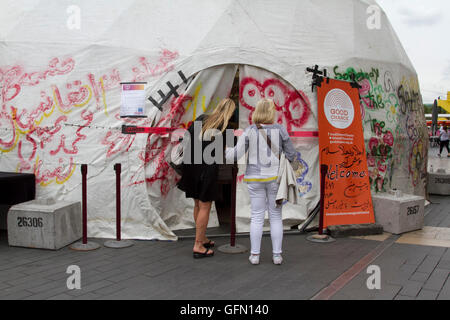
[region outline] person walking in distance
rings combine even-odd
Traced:
[[[450,157],[450,150],[449,146],[450,134],[449,134],[447,126],[444,126],[442,130],[440,132],[440,151],[438,155],[440,157],[441,157],[443,149],[446,148],[447,150],[447,157]]]

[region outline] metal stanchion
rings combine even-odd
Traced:
[[[237,180],[237,176],[238,170],[237,166],[233,166],[232,171],[232,179],[231,202],[231,225],[230,240],[230,244],[224,245],[219,247],[218,250],[223,253],[232,254],[238,254],[247,252],[249,250],[245,246],[236,244],[236,198]]]
[[[86,163],[81,165],[82,181],[82,223],[83,231],[82,242],[78,242],[70,246],[70,249],[78,251],[91,251],[100,248],[100,245],[94,242],[90,241],[88,243],[87,236],[87,167]]]
[[[307,237],[307,240],[312,242],[321,243],[328,243],[336,241],[336,240],[328,235],[324,234],[323,219],[324,214],[325,190],[325,181],[326,175],[328,171],[328,166],[326,165],[321,165],[320,176],[320,207],[319,226],[319,230],[318,234],[315,234]]]
[[[122,240],[121,237],[121,183],[120,179],[121,173],[121,164],[115,164],[114,169],[116,173],[116,240],[109,240],[104,243],[104,246],[110,248],[115,248],[117,249],[130,247],[134,245],[134,242],[130,240]]]

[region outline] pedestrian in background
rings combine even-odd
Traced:
[[[450,137],[447,126],[444,126],[442,130],[441,128],[440,135],[440,151],[438,155],[440,157],[441,157],[443,149],[446,148],[448,153],[447,157],[450,157],[450,152],[449,143]]]

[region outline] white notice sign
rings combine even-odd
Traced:
[[[144,108],[145,104],[145,88],[146,82],[132,82],[127,83],[121,83],[122,88],[120,116],[123,117],[146,117]]]

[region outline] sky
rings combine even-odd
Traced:
[[[439,95],[442,99],[446,99],[447,91],[450,91],[450,0],[377,0],[378,3],[386,13],[401,42],[414,66],[418,74],[424,103],[432,103]]]

